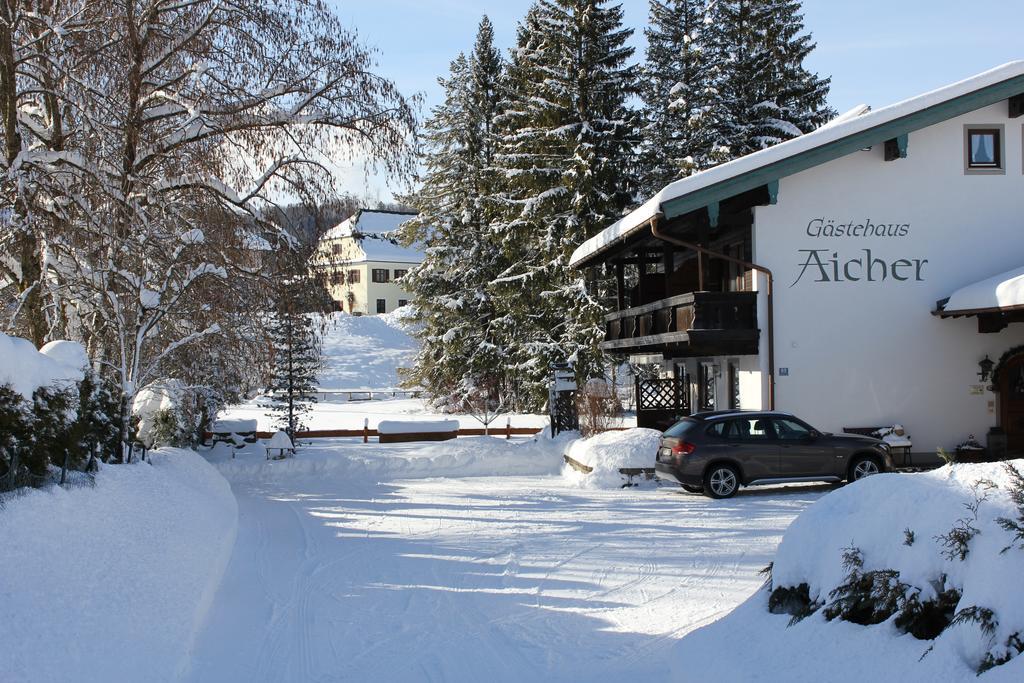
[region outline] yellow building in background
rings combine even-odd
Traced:
[[[402,224],[414,217],[415,213],[362,209],[343,222],[327,231],[320,240],[314,267],[324,278],[330,295],[342,310],[356,315],[389,313],[411,300],[411,295],[401,286],[401,278],[413,267],[423,261],[423,254],[419,249],[402,246],[397,239],[399,229]]]

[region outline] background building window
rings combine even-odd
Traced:
[[[376,313],[381,314],[386,313],[386,299],[376,299]]]
[[[407,305],[408,301],[404,299],[399,299],[398,302],[398,307],[403,307]]]
[[[408,269],[395,269],[393,275],[396,280],[403,277],[408,273]]]
[[[332,251],[334,255],[338,255],[342,253],[342,245],[339,243],[334,243],[332,246]]]
[[[385,283],[389,282],[389,273],[388,269],[372,269],[372,282],[377,283]]]
[[[360,271],[356,270],[348,270],[348,284],[355,284],[360,282]]]
[[[1004,168],[1003,161],[1003,126],[965,127],[965,171],[970,172],[1002,172]]]

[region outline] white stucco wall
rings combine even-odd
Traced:
[[[986,431],[997,422],[996,395],[986,389],[979,394],[978,363],[986,354],[995,361],[1008,349],[1024,343],[1024,324],[1013,324],[997,334],[978,334],[976,318],[943,320],[930,314],[937,302],[960,287],[1024,264],[1024,160],[1022,156],[1022,119],[1008,119],[1006,102],[909,134],[908,158],[884,162],[882,146],[853,154],[781,180],[778,204],[755,210],[754,259],[775,272],[776,382],[777,409],[794,412],[822,429],[839,432],[844,427],[902,422],[914,439],[915,451],[932,451],[937,447],[951,448],[972,433],[983,441]],[[1005,175],[964,175],[964,124],[1004,124]],[[808,234],[808,225],[814,218],[837,224],[885,223],[906,226],[896,237],[815,237]],[[834,251],[841,265],[866,253],[887,263],[888,277],[874,281],[834,281],[830,262]],[[815,265],[800,274],[809,252],[816,249],[828,265],[827,282]],[[762,368],[766,367],[765,314],[763,303],[758,315],[762,333]],[[901,258],[911,262],[896,269],[906,280],[893,280],[890,265]],[[849,275],[858,276],[858,264],[852,263]]]

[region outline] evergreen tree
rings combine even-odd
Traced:
[[[811,131],[829,120],[835,113],[826,104],[830,78],[821,78],[805,69],[803,62],[815,46],[810,36],[802,33],[804,29],[799,0],[720,0],[713,7],[709,29],[713,32],[714,57],[722,63],[722,75],[718,88],[721,98],[721,133],[732,158],[748,154]]]
[[[296,276],[279,285],[275,309],[270,318],[267,329],[273,353],[271,382],[268,388],[269,402],[265,405],[270,411],[269,416],[276,418],[276,424],[295,442],[296,433],[305,427],[305,419],[316,401],[317,375],[320,365],[320,339],[314,313],[310,312],[308,304],[311,288],[307,277]]]
[[[495,336],[495,305],[487,286],[501,270],[501,254],[489,228],[495,211],[489,197],[493,194],[494,123],[499,101],[499,81],[504,64],[493,42],[493,27],[486,15],[482,20],[470,58],[460,54],[451,64],[449,77],[439,79],[446,96],[424,127],[425,173],[419,192],[409,199],[420,214],[405,227],[406,239],[426,245],[424,262],[407,274],[405,282],[413,293],[421,350],[407,380],[428,390],[438,403],[459,409],[472,387],[484,385],[503,391],[502,364]]]
[[[633,143],[635,118],[626,101],[635,90],[636,68],[626,64],[634,51],[625,44],[632,32],[623,28],[621,6],[607,6],[606,0],[537,0],[520,26],[506,81],[507,96],[498,120],[500,143],[495,165],[501,170],[500,215],[494,226],[508,267],[495,282],[494,290],[502,316],[500,346],[505,350],[509,373],[516,381],[514,409],[540,409],[545,399],[550,362],[571,361],[582,378],[597,374],[602,359],[597,343],[602,339],[601,308],[579,273],[568,268],[568,258],[579,244],[620,217],[635,195],[629,172],[634,166]]]
[[[644,124],[642,133],[643,153],[639,169],[643,196],[650,196],[671,182],[726,160],[727,155],[722,146],[719,95],[716,85],[720,76],[718,66],[712,58],[712,47],[709,38],[715,34],[709,28],[710,17],[706,0],[650,0],[649,25],[645,32],[648,43],[641,87]]]

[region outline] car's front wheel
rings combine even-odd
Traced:
[[[848,479],[851,483],[872,475],[878,474],[881,470],[876,460],[869,457],[861,457],[854,460],[850,466]]]
[[[694,493],[696,494],[703,493],[703,488],[699,486],[695,486],[684,484],[682,484],[682,488],[686,491],[690,493]]]
[[[712,498],[721,499],[732,497],[738,490],[740,483],[739,475],[736,469],[729,465],[714,465],[705,472],[703,492]]]

